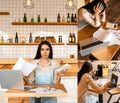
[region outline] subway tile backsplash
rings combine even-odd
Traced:
[[[31,17],[34,17],[34,20],[36,23],[38,14],[40,14],[41,20],[41,22],[43,22],[45,17],[47,17],[48,22],[56,22],[58,13],[60,13],[61,18],[64,16],[66,18],[68,12],[71,14],[72,13],[77,13],[77,9],[71,12],[68,11],[65,9],[66,0],[34,0],[34,8],[32,9],[25,9],[23,6],[23,0],[0,0],[0,11],[3,12],[1,11],[6,12],[4,11],[11,13],[8,15],[0,15],[0,39],[2,35],[4,38],[4,40],[6,43],[8,38],[13,38],[13,42],[15,38],[15,33],[18,32],[19,43],[21,37],[25,37],[26,38],[26,42],[28,42],[28,40],[30,32],[32,33],[33,39],[33,41],[36,36],[42,36],[40,37],[47,36],[54,36],[57,42],[58,42],[58,36],[61,35],[62,35],[62,41],[66,44],[62,45],[52,45],[54,54],[54,58],[69,58],[71,54],[72,55],[74,55],[76,59],[77,57],[77,45],[67,45],[68,41],[68,37],[70,32],[74,32],[76,37],[76,42],[77,40],[77,25],[73,26],[67,25],[12,25],[12,22],[17,21],[21,21],[22,23],[24,14],[25,12],[27,15],[27,21],[29,21],[30,23]],[[21,56],[25,58],[34,58],[37,50],[37,45],[0,45],[0,49],[1,53],[0,54],[0,58],[18,58]],[[77,6],[77,0],[74,0],[76,4]]]

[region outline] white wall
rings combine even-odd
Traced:
[[[23,0],[0,0],[0,11],[6,11],[10,13],[10,15],[0,15],[0,37],[4,35],[4,39],[6,42],[8,38],[12,37],[14,42],[15,34],[17,31],[18,33],[19,41],[21,37],[25,37],[28,43],[28,38],[31,31],[33,35],[33,38],[38,35],[43,36],[53,36],[57,39],[55,40],[58,41],[58,36],[62,34],[63,42],[66,43],[68,42],[68,36],[70,32],[74,32],[76,35],[76,39],[77,37],[77,26],[71,26],[53,25],[12,25],[11,23],[18,19],[22,22],[23,20],[24,13],[28,14],[27,15],[28,20],[29,22],[32,16],[34,17],[34,21],[38,20],[37,19],[38,14],[40,14],[41,18],[42,23],[43,22],[45,17],[47,17],[48,21],[51,22],[56,22],[58,13],[60,13],[61,18],[64,15],[66,17],[68,12],[65,8],[66,0],[34,0],[34,8],[32,9],[27,9],[23,8]],[[0,53],[0,58],[12,58],[22,56],[26,58],[29,57],[34,57],[36,52],[36,46],[28,45],[30,46],[1,46],[0,44],[0,50],[2,50],[2,53]],[[66,54],[63,56],[62,57],[69,57],[69,55],[74,53],[74,54],[77,59],[77,45],[75,46],[65,46],[67,45],[61,46],[58,45],[53,47],[55,53],[54,57],[56,58],[60,58],[61,56],[60,54],[63,52]],[[77,11],[77,9],[73,11],[74,15]],[[74,0],[76,4],[77,4],[77,0]],[[69,51],[66,51],[66,47],[67,49]],[[70,14],[72,13],[71,11]],[[59,52],[57,51],[60,50]]]

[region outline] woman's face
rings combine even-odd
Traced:
[[[42,58],[46,59],[49,58],[50,52],[50,48],[45,44],[44,43],[41,47],[41,52],[40,50],[41,55],[41,59]]]

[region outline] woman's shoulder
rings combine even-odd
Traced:
[[[91,78],[91,75],[87,73],[86,72],[83,76],[83,78]]]
[[[56,60],[50,59],[51,63],[54,64],[58,64],[60,63]]]

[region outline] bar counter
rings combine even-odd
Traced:
[[[71,66],[67,71],[64,76],[76,76],[78,71],[78,60],[74,58],[54,58],[54,60],[56,60],[60,62],[60,66],[64,65],[65,63],[69,63]],[[12,68],[18,59],[19,58],[0,58],[0,69],[12,69]],[[29,62],[33,60],[32,58],[25,58],[25,60]]]

